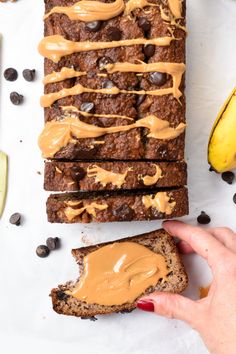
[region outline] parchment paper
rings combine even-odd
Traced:
[[[0,4],[0,31],[3,36],[1,55],[1,72],[8,67],[15,67],[20,73],[19,79],[13,83],[7,82],[1,78],[0,149],[8,153],[10,160],[9,190],[5,212],[0,224],[0,349],[3,354],[22,353],[43,353],[129,354],[147,354],[151,353],[180,354],[203,354],[207,353],[197,333],[182,322],[164,319],[137,310],[129,315],[114,315],[101,318],[95,322],[60,316],[52,311],[49,293],[51,288],[70,279],[77,279],[77,267],[70,254],[71,248],[78,247],[90,242],[95,243],[114,239],[156,229],[160,226],[160,222],[131,223],[99,225],[51,225],[46,222],[45,203],[47,195],[43,190],[43,176],[36,173],[43,170],[43,164],[37,144],[37,138],[43,126],[43,112],[39,105],[39,98],[43,90],[41,82],[43,71],[43,61],[37,52],[37,45],[43,35],[43,0],[20,0],[16,3]],[[188,0],[188,27],[189,31],[187,55],[187,87],[188,121],[186,154],[189,167],[190,216],[183,219],[195,225],[197,216],[202,209],[209,213],[212,219],[212,226],[226,226],[236,229],[236,207],[231,200],[236,190],[236,184],[229,186],[221,180],[220,176],[209,172],[206,158],[207,142],[211,127],[223,102],[236,84],[236,39],[236,2],[232,0]],[[196,299],[199,285],[208,285],[211,276],[207,265],[197,256],[184,257],[190,279],[190,285],[186,295]],[[53,253],[46,259],[40,259],[35,254],[35,248],[50,236],[62,238],[62,249]],[[37,81],[29,84],[22,78],[21,71],[26,68],[35,68],[37,72]],[[25,103],[18,107],[12,105],[9,100],[10,91],[17,91],[25,95]],[[11,226],[8,221],[10,215],[18,210],[24,217],[22,227]]]

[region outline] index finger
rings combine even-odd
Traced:
[[[163,224],[164,229],[172,235],[177,237],[186,242],[191,246],[194,251],[205,259],[206,259],[208,263],[211,267],[221,260],[224,260],[227,250],[216,238],[207,231],[199,227],[189,225],[179,221],[165,221]]]

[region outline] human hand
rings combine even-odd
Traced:
[[[184,321],[199,332],[203,340],[209,351],[213,354],[236,354],[236,233],[229,229],[225,228],[214,228],[205,230],[199,227],[192,226],[176,221],[168,221],[163,223],[163,228],[172,235],[180,238],[179,247],[182,253],[188,254],[194,252],[206,259],[213,273],[213,280],[207,297],[198,301],[194,301],[177,294],[161,293],[154,293],[144,297],[138,301],[137,307],[145,311],[152,311],[159,315]]]

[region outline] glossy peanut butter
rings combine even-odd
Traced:
[[[168,0],[168,4],[171,12],[175,18],[176,19],[180,19],[182,16],[182,0]]]
[[[144,185],[149,186],[156,184],[159,179],[163,177],[162,175],[162,171],[160,167],[158,165],[154,165],[156,170],[156,172],[153,176],[147,175],[140,178],[143,180]]]
[[[155,194],[157,195],[147,195],[143,196],[142,201],[142,202],[147,209],[151,208],[151,207],[156,209],[161,213],[163,213],[167,215],[171,215],[175,207],[176,203],[175,201],[170,202],[171,198],[166,192],[159,192]]]
[[[96,165],[91,165],[87,170],[87,176],[90,178],[94,178],[96,183],[99,183],[104,187],[110,183],[115,186],[119,188],[125,183],[125,180],[127,175],[130,170],[131,169],[127,169],[124,173],[115,173],[111,171],[108,171]]]
[[[59,72],[56,72],[54,71],[50,74],[44,77],[43,82],[46,86],[46,84],[59,82],[64,80],[77,77],[84,76],[88,73],[87,72],[83,72],[77,71],[72,68],[63,67]]]
[[[66,292],[70,295],[81,301],[91,304],[97,304],[106,306],[119,305],[127,303],[132,303],[149,288],[155,286],[160,279],[166,279],[168,272],[167,265],[164,256],[155,253],[148,248],[139,244],[132,242],[117,242],[100,248],[84,257],[84,266],[83,273],[79,281],[71,291]]]
[[[135,119],[130,117],[122,115],[106,114],[102,114],[90,113],[82,111],[80,111],[77,107],[73,106],[63,106],[59,107],[65,112],[65,115],[70,113],[71,112],[79,113],[81,115],[85,117],[101,117],[115,119],[124,119],[133,121]]]
[[[68,221],[71,221],[76,217],[80,215],[85,211],[89,214],[95,217],[96,217],[96,210],[104,210],[108,208],[108,205],[106,204],[99,204],[95,202],[93,202],[90,204],[83,205],[83,201],[79,202],[75,202],[75,204],[72,203],[74,202],[68,202],[65,204],[69,205],[65,208],[64,212],[66,216]],[[75,206],[80,204],[81,206],[78,208],[72,208]]]
[[[123,0],[117,0],[111,3],[105,3],[98,1],[91,1],[83,0],[77,2],[72,6],[63,7],[65,6],[58,6],[54,7],[51,11],[44,16],[44,19],[47,19],[50,15],[54,13],[63,14],[67,15],[71,20],[78,20],[88,22],[100,20],[107,20],[119,15],[124,11],[125,5]]]
[[[141,9],[148,6],[160,6],[157,4],[150,3],[146,0],[130,0],[126,3],[124,13],[125,15],[129,15],[136,9]]]
[[[59,35],[53,35],[44,37],[39,44],[38,49],[40,54],[56,63],[58,63],[62,57],[78,52],[82,52],[102,49],[113,48],[124,46],[143,45],[143,44],[147,45],[150,44],[158,46],[169,46],[171,42],[176,39],[172,36],[168,36],[157,38],[150,39],[142,38],[130,39],[117,41],[105,42],[91,42],[87,41],[83,42],[77,42],[66,40],[63,36]]]
[[[150,131],[147,136],[149,138],[168,140],[176,138],[184,132],[186,125],[181,122],[176,128],[170,127],[169,121],[162,120],[153,115],[150,115],[138,120],[132,124],[128,125],[107,127],[101,127],[85,123],[76,117],[67,117],[64,119],[57,121],[53,121],[46,123],[45,127],[39,138],[39,146],[44,157],[52,157],[62,148],[75,141],[75,139],[94,138],[108,134],[128,131],[132,129],[140,127],[146,128]]]

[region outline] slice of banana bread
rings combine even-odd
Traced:
[[[120,305],[107,306],[95,304],[88,304],[66,293],[74,288],[75,283],[69,282],[66,284],[52,290],[51,293],[53,308],[57,313],[85,318],[91,318],[96,315],[101,314],[107,314],[115,312],[130,312],[135,309],[137,300],[143,295],[156,291],[161,291],[175,293],[180,293],[188,286],[188,278],[173,238],[162,229],[129,238],[121,239],[120,240],[72,250],[72,254],[74,257],[80,268],[80,276],[82,276],[84,271],[84,257],[90,253],[97,250],[102,247],[117,242],[134,242],[146,247],[155,253],[163,255],[166,261],[168,271],[167,280],[160,279],[155,287],[150,287],[132,303],[127,303]]]
[[[165,219],[183,216],[188,214],[188,195],[186,187],[175,189],[156,189],[147,191],[130,191],[90,192],[84,192],[60,194],[54,194],[50,195],[47,201],[47,209],[48,221],[52,223],[83,223],[98,222],[102,223],[106,222],[125,221],[139,221]]]
[[[116,190],[122,189],[126,190],[148,188],[177,187],[187,185],[187,167],[185,162],[140,162],[126,161],[110,162],[106,161],[102,162],[71,162],[49,161],[45,163],[44,184],[45,190],[52,191],[68,192],[81,191]]]

